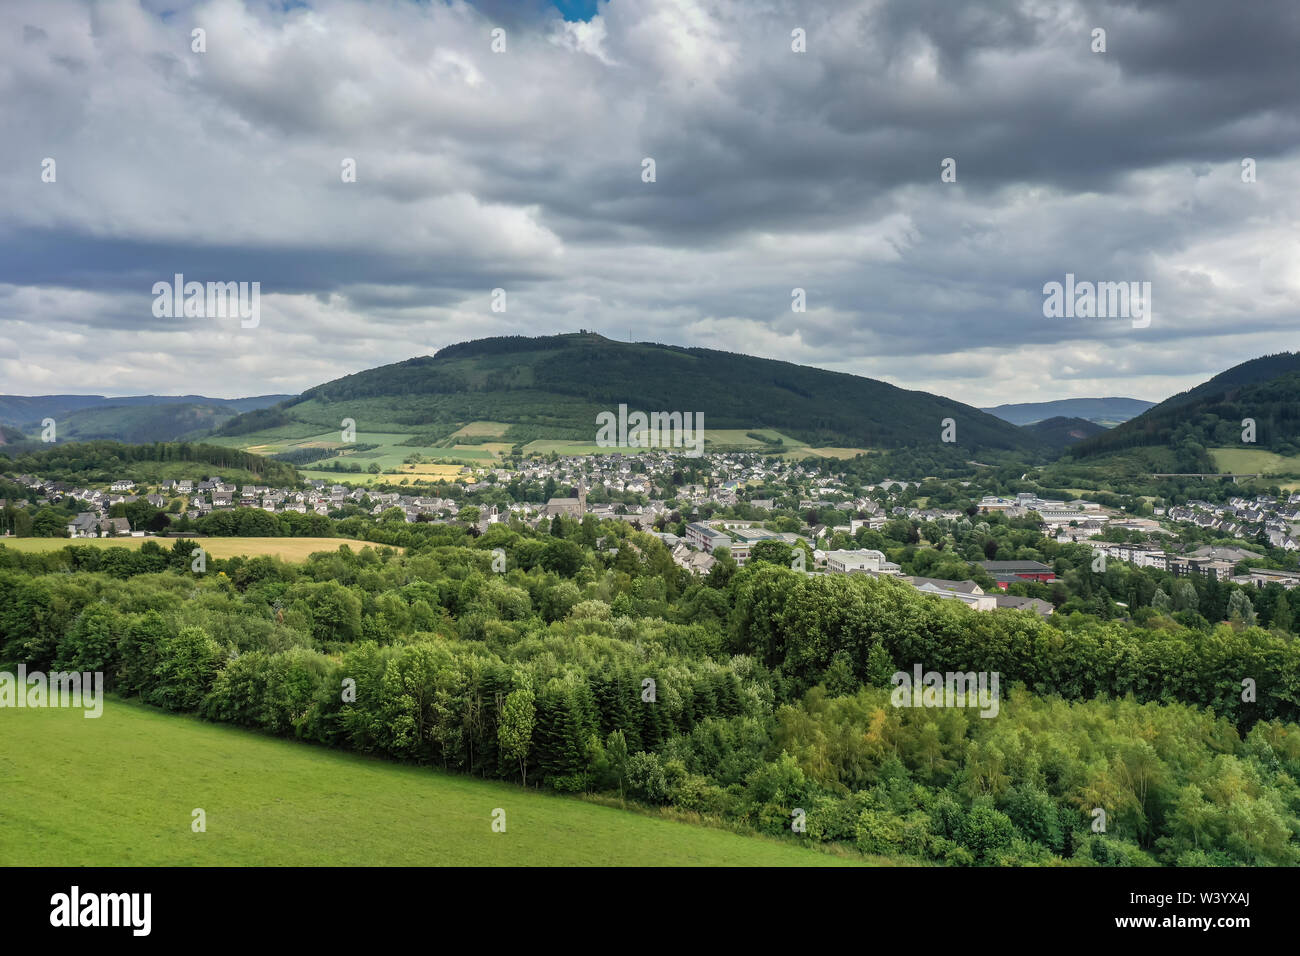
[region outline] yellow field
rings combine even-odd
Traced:
[[[291,538],[259,537],[194,537],[195,541],[212,557],[222,559],[237,556],[249,557],[267,555],[291,562],[301,562],[313,553],[323,551],[334,551],[345,544],[356,552],[370,543],[351,539],[315,537]],[[46,538],[11,538],[0,538],[0,545],[24,552],[45,552],[57,550],[70,545],[82,546],[139,548],[145,541],[154,541],[165,549],[170,548],[176,539],[151,537],[92,538],[86,539]]]
[[[438,464],[404,464],[399,466],[398,471],[404,475],[421,475],[431,480],[438,479],[454,480],[458,478],[467,477],[461,475],[461,465]]]
[[[342,473],[320,470],[303,469],[299,471],[305,479],[323,479],[329,484],[339,484],[359,486],[382,484],[402,485],[404,481],[409,485],[440,480],[469,480],[469,476],[414,472],[409,469],[453,468],[458,473],[460,465],[446,466],[425,465],[421,466],[397,466],[404,469],[401,473]]]
[[[809,455],[826,458],[841,459],[850,459],[861,454],[868,454],[867,449],[857,448],[831,447],[809,447],[801,448],[796,452],[788,453],[796,457],[803,457]]]
[[[486,421],[475,421],[467,424],[452,434],[451,438],[490,436],[503,436],[510,426],[505,423]]]

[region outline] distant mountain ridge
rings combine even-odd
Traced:
[[[1029,425],[1056,417],[1079,418],[1105,426],[1113,426],[1135,417],[1157,404],[1146,400],[1118,397],[1102,398],[1076,398],[1043,402],[1007,404],[981,409],[1016,425]]]
[[[0,395],[0,424],[36,436],[46,419],[54,419],[58,440],[90,440],[103,439],[139,443],[176,440],[207,433],[240,413],[273,405],[293,396],[280,394],[231,399],[211,398],[199,395],[169,396],[144,395],[119,397],[63,394],[42,396]]]

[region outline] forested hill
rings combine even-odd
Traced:
[[[205,434],[240,413],[273,405],[293,396],[280,394],[231,399],[211,398],[199,395],[106,397],[99,395],[60,394],[40,396],[0,395],[0,428],[18,433],[18,438],[7,438],[11,442],[21,440],[22,435],[39,436],[48,418],[56,420],[58,440],[86,441],[100,439],[139,443],[179,441]]]
[[[813,445],[871,448],[939,443],[945,417],[956,421],[956,444],[962,448],[1040,451],[1043,447],[1033,435],[976,408],[926,392],[905,390],[873,379],[717,350],[613,341],[591,332],[540,337],[496,337],[443,348],[436,356],[418,358],[350,375],[321,385],[275,407],[239,416],[219,429],[221,435],[237,435],[302,421],[336,422],[344,417],[389,423],[406,429],[477,420],[510,423],[509,440],[552,438],[593,439],[596,413],[626,404],[630,410],[702,412],[706,430],[771,428]]]
[[[236,449],[206,444],[176,443],[158,443],[131,445],[109,441],[91,441],[39,446],[40,450],[31,450],[30,444],[17,448],[0,448],[0,473],[34,474],[44,479],[93,484],[125,479],[141,482],[154,482],[168,478],[201,480],[215,474],[229,480],[294,487],[299,479],[296,470],[290,465]]]
[[[1083,418],[1058,416],[1024,426],[1025,430],[1035,435],[1044,441],[1056,447],[1064,447],[1106,431],[1105,427]]]
[[[1255,420],[1255,446],[1288,455],[1300,452],[1300,353],[1285,352],[1257,358],[1234,367],[1185,392],[1177,394],[1139,416],[1108,431],[1071,447],[1070,454],[1076,457],[1087,457],[1138,447],[1169,446],[1182,451],[1179,459],[1194,463],[1208,447],[1242,445],[1243,419]]]

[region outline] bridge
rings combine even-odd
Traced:
[[[1216,479],[1231,478],[1235,484],[1241,479],[1251,479],[1265,477],[1262,473],[1249,474],[1243,473],[1150,473],[1147,477],[1159,479],[1164,478],[1183,478]]]

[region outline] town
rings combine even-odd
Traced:
[[[498,468],[461,467],[459,480],[434,484],[437,494],[311,479],[295,487],[232,483],[215,474],[143,485],[125,477],[95,488],[23,473],[8,478],[29,492],[29,499],[0,500],[0,510],[59,506],[74,514],[58,532],[69,539],[204,535],[204,518],[245,508],[273,515],[315,516],[317,522],[359,515],[374,521],[465,525],[480,535],[497,523],[514,521],[545,531],[553,521],[617,521],[660,538],[677,566],[695,575],[709,575],[721,560],[742,568],[763,543],[775,543],[789,553],[792,567],[812,575],[860,574],[895,578],[920,592],[983,611],[1014,607],[1048,617],[1055,609],[1047,599],[1006,592],[1017,583],[1052,584],[1060,579],[1051,565],[1032,560],[970,560],[995,587],[983,587],[974,580],[909,574],[885,555],[879,534],[893,520],[955,530],[992,515],[1032,522],[1045,541],[1086,544],[1097,559],[1094,570],[1113,560],[1182,577],[1197,576],[1259,588],[1275,582],[1289,591],[1300,582],[1300,571],[1248,566],[1263,554],[1243,548],[1205,547],[1177,554],[1170,547],[1181,523],[1244,541],[1265,541],[1273,548],[1296,551],[1300,495],[1233,498],[1221,504],[1199,500],[1154,510],[1145,518],[1080,497],[1069,500],[1044,499],[1033,493],[979,494],[968,480],[955,483],[970,490],[964,507],[918,507],[917,493],[929,477],[864,483],[809,459],[799,462],[757,453],[713,453],[697,458],[660,450],[637,453],[523,457]]]

